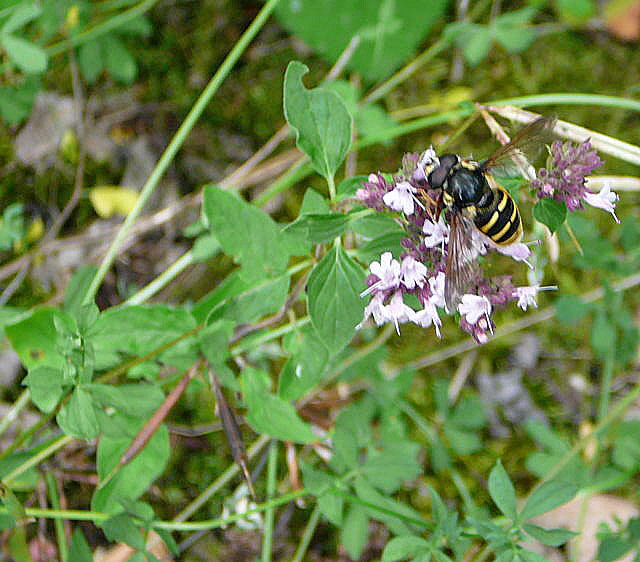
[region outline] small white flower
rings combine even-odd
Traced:
[[[436,276],[429,278],[429,285],[431,292],[430,302],[439,307],[444,308],[446,307],[445,302],[445,272],[439,272]]]
[[[393,190],[387,193],[383,197],[384,203],[394,211],[401,211],[406,215],[411,215],[414,211],[414,202],[417,202],[421,207],[422,205],[417,199],[414,194],[416,190],[409,182],[403,181],[396,184]]]
[[[417,286],[421,288],[424,284],[424,280],[427,272],[427,267],[422,263],[407,255],[403,260],[401,266],[401,280],[407,289],[412,289]]]
[[[528,306],[532,306],[537,309],[537,292],[545,290],[554,290],[558,288],[554,286],[541,287],[538,285],[531,286],[514,288],[514,296],[518,297],[518,301],[517,305],[524,311],[526,311]]]
[[[372,316],[377,326],[384,324],[387,320],[386,308],[384,304],[384,293],[380,292],[375,294],[371,299],[368,305],[365,307],[363,321],[356,326],[357,330],[361,329],[365,322]]]
[[[433,324],[438,338],[441,337],[440,327],[441,323],[435,304],[430,301],[427,301],[423,310],[415,312],[414,317],[412,321],[416,324],[424,328],[428,327]]]
[[[379,182],[379,178],[377,174],[373,173],[372,173],[368,176],[367,180],[369,183],[373,183],[378,184]]]
[[[423,233],[425,234],[424,243],[427,248],[432,248],[437,246],[444,242],[444,243],[448,242],[449,234],[449,227],[443,221],[441,216],[438,222],[434,223],[426,219],[423,226]]]
[[[620,225],[620,221],[615,214],[615,204],[619,197],[614,191],[611,191],[611,184],[607,181],[597,194],[589,192],[585,193],[584,200],[590,205],[604,210],[612,214],[615,221]]]
[[[423,169],[427,166],[434,164],[439,166],[439,159],[435,151],[431,145],[429,148],[424,151],[420,157],[418,164],[419,168]]]
[[[414,320],[415,315],[415,311],[408,306],[403,301],[403,296],[401,291],[397,291],[392,297],[389,304],[385,308],[386,319],[393,322],[396,328],[396,332],[400,335],[399,324]]]
[[[400,263],[394,259],[391,252],[386,252],[382,254],[380,262],[373,261],[369,267],[371,273],[380,279],[360,294],[361,298],[376,291],[383,291],[387,289],[399,287],[400,281],[400,276],[401,270]]]
[[[459,313],[465,317],[466,321],[470,324],[475,325],[482,316],[486,316],[489,326],[490,326],[489,316],[491,312],[492,308],[491,304],[487,297],[471,294],[464,294],[458,306]]]

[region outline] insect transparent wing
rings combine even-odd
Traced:
[[[463,295],[469,293],[478,278],[478,265],[477,261],[478,252],[473,243],[475,224],[454,210],[451,215],[449,239],[445,275],[445,302],[449,312],[454,312]]]
[[[528,163],[532,163],[539,155],[545,145],[552,140],[554,127],[556,123],[556,117],[543,116],[528,124],[515,133],[510,142],[500,147],[485,161],[481,163],[482,168],[496,175],[506,177],[521,175],[517,158],[524,158]]]

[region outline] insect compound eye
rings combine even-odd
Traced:
[[[449,174],[450,168],[441,165],[434,170],[428,177],[429,185],[433,188],[437,189],[442,187],[446,180]]]

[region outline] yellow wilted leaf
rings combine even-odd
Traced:
[[[136,203],[138,198],[138,192],[130,188],[114,186],[103,186],[90,189],[90,200],[96,212],[100,217],[107,218],[117,214],[126,216],[132,209]]]
[[[458,106],[460,103],[473,100],[473,91],[471,88],[459,86],[460,87],[454,87],[447,90],[442,93],[435,94],[430,97],[430,103],[443,109]]]

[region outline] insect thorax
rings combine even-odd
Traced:
[[[469,206],[478,204],[484,194],[489,190],[486,179],[482,171],[478,168],[474,169],[470,169],[466,167],[458,167],[452,171],[446,184],[445,191],[453,197],[455,207],[462,209]]]

